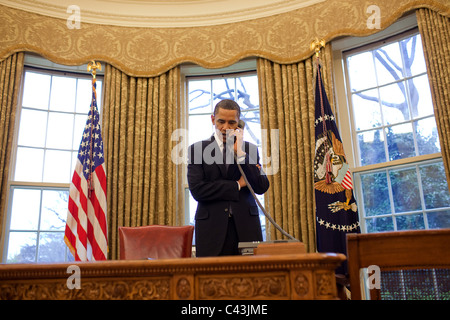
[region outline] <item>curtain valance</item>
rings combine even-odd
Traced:
[[[93,59],[107,62],[131,76],[157,76],[183,62],[192,62],[207,68],[222,68],[246,57],[254,56],[265,58],[277,63],[286,64],[299,62],[311,56],[310,43],[316,38],[329,41],[340,36],[349,35],[362,36],[372,34],[379,31],[376,18],[379,19],[379,28],[383,30],[408,11],[421,7],[427,7],[445,16],[450,16],[450,10],[447,0],[424,0],[420,1],[402,0],[378,0],[370,1],[351,0],[347,1],[327,1],[285,13],[262,18],[239,22],[212,26],[181,28],[139,28],[83,23],[81,14],[80,28],[69,29],[65,19],[49,17],[0,5],[0,61],[15,52],[28,51],[37,53],[56,63],[68,65],[81,65]]]

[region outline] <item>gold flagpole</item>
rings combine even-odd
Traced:
[[[92,88],[94,95],[94,96],[91,102],[90,111],[90,113],[93,117],[94,113],[94,98],[96,103],[96,101],[97,96],[96,95],[96,77],[97,69],[101,71],[101,64],[98,62],[94,62],[96,61],[92,60],[88,63],[87,70],[89,72],[91,72],[93,78],[92,79]],[[94,189],[94,187],[92,179],[92,168],[94,164],[92,149],[93,143],[93,137],[92,139],[93,133],[92,134],[93,128],[93,126],[91,125],[90,141],[89,156],[89,167],[88,190],[88,196],[90,199],[91,195],[91,194]]]
[[[324,48],[326,43],[324,39],[319,40],[317,37],[316,37],[314,41],[311,42],[310,47],[311,50],[314,50],[316,59],[315,58],[314,69],[314,74],[318,73],[317,72],[317,68],[319,68],[320,61],[319,54],[322,48]],[[314,78],[314,84],[315,82],[315,76]]]
[[[320,98],[321,114],[322,118],[324,118],[322,122],[323,126],[323,131],[326,136],[328,131],[326,124],[324,110],[324,106],[322,92],[322,82],[320,70],[320,61],[319,54],[321,49],[325,47],[325,39],[318,40],[317,37],[310,45],[310,49],[315,51],[316,60],[315,67],[315,77],[319,77],[319,79],[315,79],[314,84],[319,84],[319,97],[315,97],[315,99]],[[325,181],[328,185],[332,183],[331,174],[330,175],[332,165],[329,151],[329,144],[328,146],[329,139],[326,139],[324,142],[326,162],[326,176]]]

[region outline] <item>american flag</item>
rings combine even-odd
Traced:
[[[347,162],[339,132],[324,87],[321,75],[320,64],[317,62],[317,68],[315,88],[315,141],[314,180],[316,207],[316,236],[318,252],[338,252],[346,254],[346,233],[360,233],[360,226],[357,206],[353,193],[352,175]],[[335,272],[346,275],[347,271],[347,265],[345,261]]]
[[[107,256],[107,233],[106,210],[106,180],[103,146],[96,99],[96,80],[94,76],[92,83],[92,97],[91,106],[79,149],[77,160],[69,192],[68,210],[65,233],[65,241],[76,261],[89,261],[106,260]]]

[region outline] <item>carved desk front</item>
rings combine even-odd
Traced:
[[[0,264],[0,299],[93,299],[109,300],[142,299],[157,299],[161,300],[184,299],[202,299],[215,300],[232,299],[236,300],[245,299],[308,299],[337,299],[337,294],[334,270],[346,259],[343,254],[324,253],[311,253],[305,254],[265,255],[149,260],[113,260],[98,262],[43,264]]]

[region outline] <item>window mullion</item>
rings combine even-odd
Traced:
[[[38,262],[38,258],[40,249],[39,250],[40,240],[40,226],[41,222],[42,206],[43,191],[42,188],[39,188],[40,192],[40,201],[39,208],[38,221],[36,233],[36,247],[35,258],[35,262]]]
[[[391,215],[390,215],[393,222],[393,228],[396,232],[397,230],[397,226],[395,214],[394,195],[393,196],[392,184],[391,182],[389,170],[386,169],[386,174],[388,186],[388,190],[389,198],[390,203]]]
[[[420,197],[421,202],[422,214],[423,216],[425,229],[429,229],[428,220],[426,210],[425,198],[423,188],[422,182],[422,178],[419,167],[420,166],[416,165],[416,171],[418,184]]]

